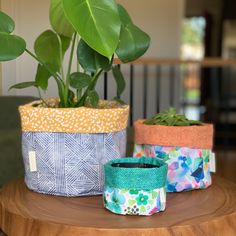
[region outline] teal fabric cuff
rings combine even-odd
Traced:
[[[166,182],[168,165],[164,162],[155,158],[149,158],[144,157],[140,158],[123,158],[110,161],[104,165],[105,177],[105,185],[111,187],[122,189],[150,190],[160,188],[165,186]],[[154,165],[150,168],[140,168],[136,167],[132,168],[126,167],[122,167],[124,163],[144,164],[149,165]]]

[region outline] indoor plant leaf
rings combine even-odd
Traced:
[[[24,82],[16,84],[10,87],[9,90],[14,88],[15,89],[22,89],[30,87],[37,87],[37,85],[35,81],[26,81],[28,82]]]
[[[82,89],[88,87],[91,82],[92,78],[92,77],[84,73],[78,72],[74,72],[76,73],[72,73],[70,77],[70,86],[73,88],[78,89]]]
[[[78,45],[77,54],[78,61],[85,71],[94,72],[101,68],[105,70],[109,70],[111,66],[109,59],[102,55],[97,52],[90,47],[81,39]]]
[[[52,28],[60,35],[62,35],[71,38],[71,37],[75,30],[74,29],[65,16],[62,4],[62,0],[51,0],[50,9],[49,11],[50,21]]]
[[[61,35],[59,36],[62,44],[62,49],[63,57],[65,53],[69,47],[70,46],[71,38]]]
[[[122,25],[121,30],[120,40],[116,53],[121,61],[123,62],[127,62],[132,61],[138,58],[144,54],[148,48],[150,43],[150,37],[144,32],[136,26],[130,23],[126,25],[126,26]]]
[[[92,107],[96,107],[97,106],[99,101],[99,97],[98,93],[94,90],[90,90],[88,93],[87,101]]]
[[[75,100],[75,95],[73,91],[69,89],[68,101],[70,105],[70,107],[74,107],[76,103]]]
[[[26,46],[26,42],[21,38],[17,36],[8,34],[3,32],[0,32],[0,61],[7,61],[15,59],[21,55],[25,50]]]
[[[121,72],[118,66],[114,66],[112,69],[113,75],[115,79],[117,86],[117,98],[121,98],[120,97],[123,92],[125,88],[126,82],[125,84],[125,80],[122,73]]]
[[[128,13],[124,7],[122,5],[118,4],[118,8],[119,14],[121,21],[122,25],[125,26],[128,24],[133,24],[132,20]]]
[[[60,57],[60,44],[56,34],[53,31],[49,30],[48,30],[39,35],[39,36],[36,40],[34,45],[34,49],[37,56],[41,61],[50,65],[55,65],[56,69],[57,67],[57,72],[59,69],[61,64]]]
[[[58,38],[59,36],[51,30],[47,30],[42,33],[36,40],[34,45],[34,49],[37,56],[43,63],[47,63],[50,67],[54,67],[58,72],[61,66],[60,52],[61,48],[60,46],[60,42]],[[62,56],[64,56],[65,52],[69,45],[69,39],[66,37],[61,37],[62,49]]]
[[[62,0],[65,13],[68,19],[73,26],[75,30],[79,33],[83,40],[92,48],[110,59],[117,47],[119,40],[120,30],[121,24],[117,6],[116,2],[113,0],[98,0]],[[80,18],[80,16],[84,16]]]
[[[6,14],[4,12],[0,11],[0,32],[10,33],[8,34],[12,33],[15,27],[15,24],[11,17],[10,17]]]
[[[51,74],[45,67],[45,66],[38,64],[36,76],[35,81],[38,87],[39,87],[44,90],[46,90],[48,86],[48,81],[51,76]]]

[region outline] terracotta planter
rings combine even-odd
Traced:
[[[25,184],[32,190],[43,193],[55,195],[70,196],[93,195],[102,194],[103,188],[103,164],[109,160],[119,158],[125,156],[126,146],[126,130],[129,110],[129,106],[106,101],[100,101],[99,108],[89,108],[85,107],[75,108],[46,108],[39,105],[39,101],[20,106],[19,110],[21,115],[22,131],[22,146],[25,169]],[[55,98],[51,103],[56,103]]]
[[[204,124],[201,126],[173,126],[147,125],[143,124],[143,120],[139,120],[134,123],[135,133],[135,138],[134,157],[140,157],[144,156],[149,157],[155,157],[165,161],[168,165],[167,186],[167,192],[175,192],[205,188],[211,185],[210,164],[210,160],[211,150],[213,146],[213,125],[209,124]]]

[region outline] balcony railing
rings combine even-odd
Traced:
[[[236,146],[236,59],[231,59],[227,60],[219,58],[207,58],[201,61],[195,60],[163,59],[143,58],[128,64],[122,64],[118,59],[114,62],[119,65],[125,76],[127,85],[122,99],[129,104],[131,109],[130,116],[130,125],[132,125],[134,120],[141,118],[146,118],[170,106],[175,107],[181,112],[191,117],[194,114],[196,118],[203,121],[216,123],[216,134],[224,139],[235,137],[234,141]],[[112,74],[109,73],[104,75],[104,80],[100,85],[103,89],[103,96],[106,100],[116,95],[112,94],[114,83],[112,79]],[[233,128],[235,133],[229,132]],[[226,145],[230,141],[224,141]]]

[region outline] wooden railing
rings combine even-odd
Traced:
[[[194,64],[199,65],[203,67],[210,67],[223,66],[227,66],[236,65],[236,59],[224,59],[216,57],[215,58],[211,57],[210,58],[206,58],[202,60],[190,60],[174,59],[170,59],[150,58],[141,58],[128,64],[139,65],[177,65],[190,64]],[[114,63],[117,64],[124,64],[118,59],[114,59]]]

